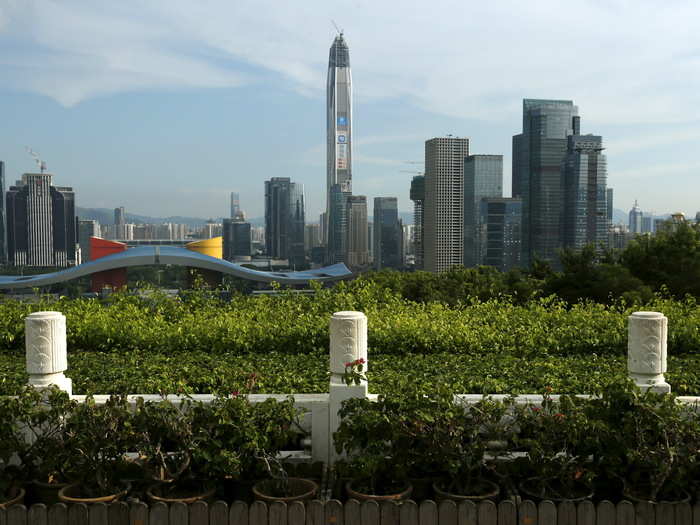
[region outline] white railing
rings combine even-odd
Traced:
[[[362,398],[376,399],[376,394],[369,394],[367,381],[362,380],[359,385],[346,385],[343,379],[346,363],[363,358],[367,367],[367,318],[362,312],[337,312],[330,318],[330,375],[329,392],[324,394],[294,394],[295,405],[304,412],[300,424],[303,430],[311,435],[311,452],[303,458],[332,464],[337,457],[333,443],[333,435],[340,423],[338,411],[343,401],[350,398]],[[59,312],[36,312],[25,318],[26,337],[26,359],[30,385],[40,389],[54,384],[72,395],[72,381],[63,374],[67,369],[66,318]],[[668,320],[663,314],[655,312],[636,312],[628,318],[628,375],[643,390],[651,389],[658,392],[670,392],[670,386],[665,380],[667,349],[667,328]],[[268,398],[285,399],[287,394],[249,394],[248,399],[252,402],[261,402]],[[538,395],[523,395],[516,398],[517,403],[540,403],[543,397]],[[472,403],[483,399],[483,395],[462,394],[456,397],[463,403]],[[130,398],[134,403],[136,398],[160,400],[163,396],[150,394],[133,394]],[[188,396],[197,401],[210,402],[215,396],[205,394]],[[682,396],[681,401],[698,405],[700,398]],[[168,399],[175,402],[181,401],[185,396],[169,395]],[[104,402],[109,396],[94,396],[97,402]],[[82,401],[86,397],[76,395],[72,398]],[[498,398],[506,396],[492,396]]]

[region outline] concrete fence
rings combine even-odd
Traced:
[[[376,394],[370,394],[367,382],[363,380],[359,385],[346,385],[343,380],[346,363],[360,359],[368,361],[367,348],[367,318],[362,312],[336,312],[330,319],[330,374],[329,392],[325,394],[294,394],[295,404],[305,412],[300,423],[303,430],[312,436],[307,440],[304,452],[296,455],[299,460],[321,461],[330,465],[337,458],[332,437],[339,425],[338,410],[345,399],[364,397],[376,400]],[[44,388],[52,384],[72,394],[71,380],[65,376],[67,365],[66,318],[59,312],[37,312],[26,317],[26,361],[30,384],[38,388]],[[651,389],[658,392],[670,392],[670,386],[665,380],[667,357],[667,330],[668,320],[663,314],[655,312],[636,312],[628,318],[628,374],[642,390]],[[287,394],[249,394],[248,399],[252,402],[261,402],[268,398],[285,399]],[[515,400],[520,403],[538,403],[542,398],[538,395],[522,395]],[[483,399],[482,395],[461,394],[457,397],[464,403],[471,403]],[[129,397],[132,402],[137,398],[160,400],[163,396],[151,394],[135,394]],[[192,395],[192,399],[208,403],[215,398],[211,395]],[[171,395],[167,398],[175,403],[182,400],[184,396]],[[109,396],[95,396],[96,403],[104,402]],[[679,398],[683,401],[697,403],[700,398]],[[75,395],[74,399],[82,400],[86,397]]]

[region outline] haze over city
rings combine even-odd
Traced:
[[[697,202],[699,162],[694,147],[700,139],[700,38],[691,22],[700,16],[700,6],[693,2],[585,1],[563,7],[556,2],[478,4],[470,2],[394,3],[358,2],[205,2],[167,1],[106,3],[0,0],[0,115],[0,159],[5,160],[7,185],[35,167],[24,146],[38,150],[59,184],[73,186],[80,207],[126,207],[129,211],[151,215],[228,216],[228,192],[239,191],[242,208],[251,216],[263,215],[263,181],[279,175],[305,184],[308,222],[314,222],[326,204],[325,97],[328,49],[336,32],[331,19],[343,28],[352,56],[354,100],[353,194],[398,197],[401,211],[412,209],[408,194],[412,171],[419,171],[423,159],[425,139],[448,134],[469,137],[471,153],[504,154],[504,191],[510,193],[511,137],[521,131],[523,98],[573,99],[582,117],[582,132],[603,135],[608,161],[608,186],[615,189],[615,208],[629,209],[637,198],[642,208],[662,213],[681,211],[693,216],[700,207]]]

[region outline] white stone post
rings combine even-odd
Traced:
[[[37,388],[45,388],[52,384],[72,395],[72,383],[70,379],[65,377],[63,372],[67,369],[66,318],[59,312],[47,311],[33,313],[25,318],[25,334],[26,364],[29,377],[28,383]]]
[[[668,320],[662,313],[654,312],[635,312],[628,319],[628,372],[630,377],[639,388],[643,390],[651,389],[656,392],[667,393],[671,391],[670,385],[665,381],[664,374],[667,370],[667,330]]]
[[[334,313],[330,321],[330,356],[329,415],[329,447],[330,463],[339,457],[335,450],[333,439],[333,433],[337,430],[340,423],[338,412],[343,401],[350,398],[359,398],[368,396],[368,386],[366,381],[362,381],[359,385],[346,385],[343,379],[345,364],[362,358],[365,362],[363,372],[367,371],[367,318],[362,312],[348,311]]]

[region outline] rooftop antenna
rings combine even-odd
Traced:
[[[343,34],[343,30],[336,24],[334,20],[331,19],[331,21],[337,32],[341,37]]]
[[[30,147],[26,146],[25,147],[29,155],[32,156],[40,169],[40,172],[43,174],[46,170],[46,162],[42,161],[38,153],[33,150]]]

